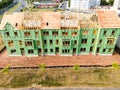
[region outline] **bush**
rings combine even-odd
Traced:
[[[80,67],[80,65],[74,65],[73,68],[75,71],[78,71]]]
[[[39,67],[40,70],[44,70],[46,66],[45,64],[40,64]]]
[[[118,63],[116,62],[115,61],[112,65],[113,68],[115,69],[119,69],[120,67]]]

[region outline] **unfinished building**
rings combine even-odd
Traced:
[[[114,51],[115,44],[120,32],[120,20],[117,15],[116,12],[112,11],[99,11],[95,14],[85,14],[87,15],[80,13],[64,12],[60,13],[61,12],[28,12],[14,13],[10,15],[5,14],[1,23],[0,28],[4,41],[6,47],[9,55],[14,56],[19,56],[23,55],[27,56],[50,55],[73,55],[88,54],[92,54],[97,55],[95,54],[104,55],[112,55]]]

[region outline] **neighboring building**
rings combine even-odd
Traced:
[[[99,11],[95,14],[89,14],[91,15],[79,13],[63,12],[62,13],[58,12],[33,12],[27,13],[29,12],[14,13],[10,15],[4,15],[3,19],[0,26],[0,31],[1,31],[8,54],[12,56],[27,55],[25,56],[48,55],[73,55],[88,54],[92,54],[97,55],[95,54],[104,55],[111,55],[113,54],[115,45],[118,37],[120,33],[120,20],[117,15],[116,12],[112,11]]]
[[[118,52],[119,54],[120,52],[120,35],[119,37],[116,44],[116,49]]]
[[[37,8],[53,8],[57,6],[58,4],[58,3],[50,1],[41,1],[39,2],[34,2],[34,6]]]
[[[118,10],[120,7],[120,0],[115,0],[113,4],[112,10],[113,9],[114,10]]]
[[[120,0],[115,0],[112,8],[110,9],[115,10],[116,10],[116,11],[120,17]],[[117,48],[117,49],[119,52],[120,54],[120,35],[119,37],[116,44]]]
[[[64,1],[61,3],[60,4],[58,8],[58,9],[62,10],[66,10],[69,9],[68,5],[68,1]]]
[[[70,8],[72,9],[83,10],[87,10],[91,8],[93,6],[99,6],[101,1],[102,0],[71,0],[70,3]]]
[[[119,15],[120,15],[120,0],[115,0],[113,4],[113,7],[111,7],[111,10],[116,10]]]

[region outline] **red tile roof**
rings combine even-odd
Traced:
[[[103,28],[120,28],[120,19],[117,14],[116,11],[97,11],[98,21],[98,22],[102,29]]]

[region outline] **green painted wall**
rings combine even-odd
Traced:
[[[61,30],[51,29],[33,30],[14,30],[14,29],[8,22],[5,27],[5,30],[1,30],[7,50],[10,56],[11,55],[24,55],[28,56],[39,55],[53,55],[57,54],[64,55],[70,55],[89,54],[101,54],[110,55],[113,53],[116,41],[119,35],[120,31],[120,29],[109,29],[89,28],[82,28],[79,30]],[[112,41],[108,41],[108,39],[114,39],[114,43]],[[12,44],[11,46],[7,43],[12,42]],[[106,44],[109,43],[110,43],[110,45]],[[112,42],[113,44],[111,44]]]

